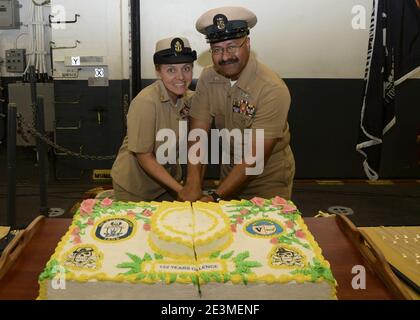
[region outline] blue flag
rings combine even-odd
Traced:
[[[363,169],[370,180],[378,180],[381,154],[381,147],[384,135],[389,131],[396,122],[395,111],[395,87],[416,73],[420,71],[420,0],[374,0],[370,29],[367,63],[365,72],[359,138],[356,150],[364,156]]]

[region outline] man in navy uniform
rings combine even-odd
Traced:
[[[249,35],[250,29],[257,24],[257,16],[248,9],[240,7],[223,7],[210,10],[203,14],[196,23],[197,30],[205,35],[210,47],[213,64],[204,69],[197,84],[195,96],[193,96],[190,114],[191,118],[191,129],[199,128],[209,132],[213,118],[218,129],[240,129],[243,133],[245,129],[251,129],[255,138],[255,129],[264,129],[264,139],[261,143],[264,155],[263,172],[258,175],[247,175],[245,170],[254,167],[256,163],[250,164],[243,160],[240,164],[234,163],[234,147],[229,148],[231,163],[221,165],[220,182],[217,189],[208,196],[203,196],[201,185],[203,165],[188,163],[188,175],[184,187],[178,194],[179,200],[190,201],[218,201],[224,199],[249,199],[256,196],[267,198],[280,196],[290,200],[295,169],[294,157],[289,144],[290,140],[289,126],[287,120],[291,99],[287,86],[277,74],[261,63],[252,55]],[[256,139],[253,139],[252,152],[256,153]]]

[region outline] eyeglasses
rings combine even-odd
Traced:
[[[225,48],[220,47],[216,47],[212,48],[209,50],[212,55],[221,55],[225,52],[227,52],[229,54],[236,54],[239,50],[245,43],[247,39],[246,37],[245,40],[239,45],[232,45]]]

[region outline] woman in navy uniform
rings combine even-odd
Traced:
[[[175,132],[178,142],[179,132],[179,122],[187,120],[189,112],[190,100],[192,93],[188,88],[192,80],[193,62],[197,59],[196,52],[192,50],[186,38],[176,37],[161,40],[157,42],[154,57],[154,63],[158,80],[141,91],[131,103],[127,117],[127,133],[111,171],[116,201],[161,201],[166,200],[170,201],[175,199],[174,195],[182,189],[180,182],[182,177],[181,168],[178,162],[178,144],[173,146],[177,155],[175,163],[161,164],[156,157],[157,151],[164,141],[156,141],[156,136],[160,129],[169,129]]]

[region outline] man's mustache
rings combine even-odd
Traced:
[[[234,58],[233,59],[223,60],[219,62],[220,67],[221,66],[231,64],[236,63],[240,60]]]

